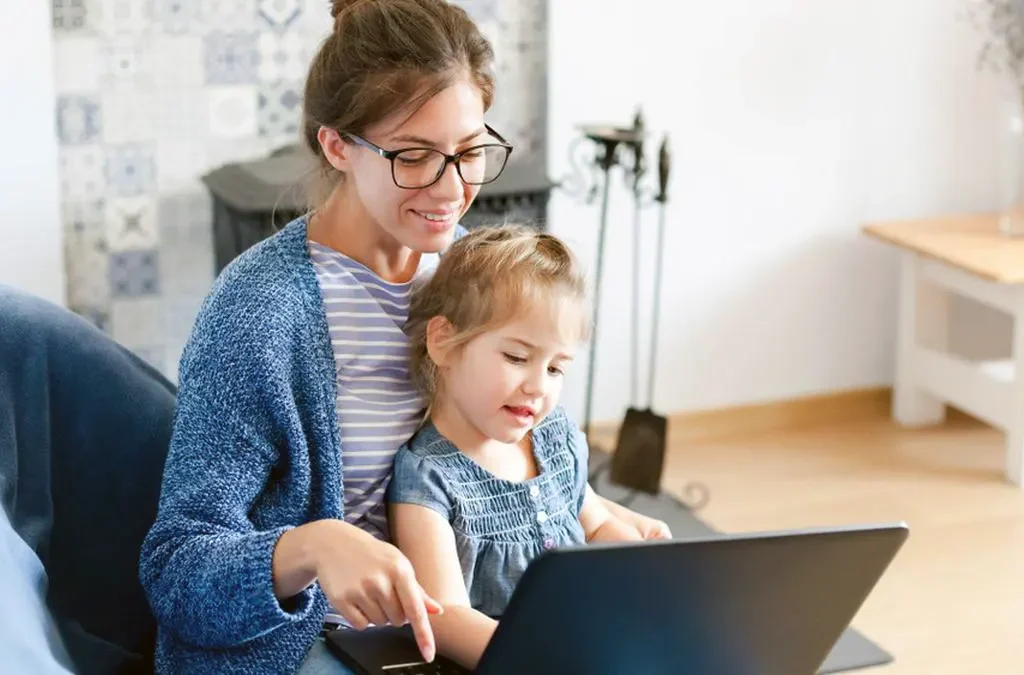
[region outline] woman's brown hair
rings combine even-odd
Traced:
[[[315,203],[321,203],[342,177],[324,158],[317,135],[323,125],[344,134],[361,134],[369,126],[397,112],[413,113],[431,97],[468,75],[480,90],[486,111],[493,101],[493,49],[465,10],[444,0],[333,0],[330,6],[335,28],[312,61],[304,91],[303,136],[306,144],[320,160],[321,178],[312,197]]]

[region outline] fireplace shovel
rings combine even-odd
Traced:
[[[659,203],[659,219],[657,239],[653,309],[649,354],[647,406],[643,409],[631,406],[627,411],[619,433],[616,448],[611,461],[611,481],[624,487],[654,495],[660,491],[667,437],[667,418],[652,411],[652,405],[655,377],[655,365],[660,309],[660,290],[662,283],[662,271],[667,195],[667,186],[670,164],[667,136],[662,142],[659,154],[659,193],[656,199]]]

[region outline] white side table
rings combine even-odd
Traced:
[[[1005,475],[1011,483],[1024,487],[1024,239],[1009,238],[999,232],[997,215],[969,215],[943,218],[866,225],[863,233],[897,247],[902,251],[897,350],[892,413],[897,423],[911,428],[942,423],[947,403],[1003,431],[1006,435]],[[950,293],[974,299],[1009,314],[1013,319],[1014,333],[1011,359],[1000,362],[974,362],[948,352],[948,309]]]

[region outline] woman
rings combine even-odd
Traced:
[[[158,516],[141,552],[141,577],[160,627],[157,671],[180,673],[262,672],[348,672],[327,653],[320,636],[326,619],[339,617],[357,628],[372,624],[411,624],[426,659],[435,652],[427,614],[442,610],[418,585],[409,563],[388,540],[384,498],[394,453],[422,420],[423,404],[408,375],[403,326],[410,290],[457,234],[458,222],[484,184],[498,176],[512,148],[483,122],[493,96],[492,49],[463,10],[442,0],[333,0],[334,30],[312,62],[305,92],[304,137],[322,161],[324,187],[316,209],[242,255],[220,275],[202,307],[180,365],[178,407]],[[616,514],[647,536],[667,536],[665,526],[613,505]]]

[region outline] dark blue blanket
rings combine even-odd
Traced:
[[[175,388],[163,376],[74,313],[0,285],[0,501],[9,514],[15,530],[38,555],[49,576],[48,602],[70,655],[81,674],[149,672],[156,627],[138,579],[138,550],[155,516],[175,405]]]

